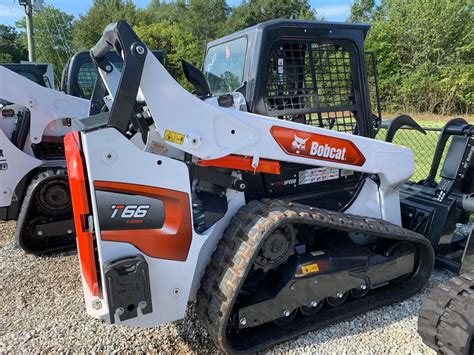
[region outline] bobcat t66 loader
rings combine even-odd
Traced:
[[[114,101],[109,111],[76,122],[80,131],[68,133],[64,139],[87,312],[109,323],[150,327],[182,318],[190,301],[197,300],[198,315],[218,348],[225,352],[253,352],[302,333],[328,325],[378,307],[405,299],[419,291],[426,284],[436,260],[431,240],[409,225],[401,211],[400,189],[415,171],[411,149],[361,136],[373,130],[369,104],[360,98],[366,90],[363,38],[368,27],[360,25],[271,20],[233,35],[222,46],[208,47],[204,70],[207,78],[187,72],[197,88],[196,95],[189,94],[170,75],[123,20],[109,25],[91,53],[101,72],[92,96],[99,99],[107,89]],[[109,67],[104,55],[112,48],[124,58],[121,73]],[[260,100],[246,102],[252,92],[260,92]],[[235,90],[232,95],[209,96]],[[255,81],[245,68],[253,68]],[[137,134],[144,146],[137,144]]]

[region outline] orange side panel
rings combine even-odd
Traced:
[[[93,242],[92,233],[85,230],[87,216],[90,212],[89,207],[89,202],[82,158],[80,148],[80,140],[78,132],[69,132],[64,139],[65,150],[73,210],[78,250],[81,265],[81,269],[85,282],[93,296],[98,296],[99,292],[99,288]]]
[[[280,175],[280,163],[276,161],[261,159],[256,169],[252,168],[252,158],[233,155],[228,155],[228,156],[216,159],[208,160],[199,160],[198,165],[204,167],[219,167],[245,171],[266,173]]]
[[[101,239],[108,241],[125,242],[133,245],[147,255],[152,257],[172,260],[185,261],[187,258],[191,243],[192,235],[192,223],[190,209],[189,195],[183,192],[150,186],[108,181],[94,181],[95,190],[139,195],[158,199],[163,202],[165,213],[165,218],[163,226],[159,229],[125,230],[101,230]]]

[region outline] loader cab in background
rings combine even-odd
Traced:
[[[66,64],[62,72],[61,85],[61,90],[70,95],[86,99],[90,99],[93,91],[97,76],[97,71],[88,51],[81,51],[72,56]],[[116,52],[109,52],[106,56],[106,60],[110,62],[120,70],[122,68],[123,60]],[[152,53],[159,59],[161,63],[164,63],[164,51],[158,50]]]
[[[200,76],[195,67],[191,70],[188,63],[183,63],[184,73],[202,99],[217,101],[220,106],[239,108],[254,113],[351,134],[374,137],[375,131],[369,89],[368,65],[364,48],[364,41],[370,26],[365,24],[357,24],[288,20],[273,20],[262,23],[208,43]],[[252,188],[246,191],[246,199],[279,198],[333,210],[346,210],[357,195],[366,180],[364,174],[327,168],[311,168],[301,164],[281,163],[282,172],[280,176],[244,174]],[[234,101],[244,98],[243,103]]]
[[[54,78],[53,65],[51,64],[24,62],[22,63],[0,64],[2,66],[33,81],[41,86],[54,89]]]

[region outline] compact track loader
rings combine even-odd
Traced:
[[[368,100],[358,100],[366,91],[363,39],[368,26],[294,21],[270,21],[237,33],[219,48],[208,47],[204,68],[205,77],[187,72],[196,85],[196,95],[189,94],[169,74],[124,21],[110,24],[90,53],[101,73],[91,98],[99,101],[106,90],[114,99],[109,111],[75,122],[79,131],[66,134],[65,147],[87,313],[108,323],[148,327],[184,318],[188,302],[196,300],[198,315],[220,351],[234,353],[254,352],[313,329],[318,329],[369,310],[402,300],[418,292],[429,279],[435,260],[434,246],[426,236],[402,226],[400,189],[415,171],[412,150],[370,138],[373,125]],[[113,48],[124,58],[121,73],[110,67],[103,55]],[[247,62],[262,79],[256,83],[245,73]],[[256,102],[246,101],[260,90],[262,99]],[[270,50],[273,55],[263,59],[258,50]],[[214,67],[221,55],[224,59],[220,68]],[[213,96],[231,89],[235,93]]]
[[[0,111],[2,115],[0,122],[0,154],[0,220],[17,220],[16,237],[18,245],[28,253],[41,254],[72,248],[76,246],[71,203],[65,162],[63,138],[66,133],[71,130],[72,120],[100,112],[106,105],[90,107],[90,98],[97,74],[96,68],[88,52],[79,52],[71,58],[64,69],[61,86],[62,92],[52,89],[52,70],[45,64],[24,63],[20,64],[1,64],[0,69]],[[115,66],[120,68],[122,59],[114,52],[107,53],[107,59]],[[163,52],[155,51],[157,57],[163,60]]]
[[[18,64],[0,66],[0,95],[1,101],[0,110],[1,114],[0,125],[0,220],[17,220],[16,238],[19,245],[28,252],[36,253],[60,249],[74,242],[71,204],[65,166],[63,138],[66,133],[71,130],[71,119],[89,116],[89,100],[74,97],[48,87],[43,79],[46,69],[46,65]]]

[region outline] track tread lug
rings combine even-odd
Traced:
[[[456,347],[459,354],[464,354],[461,352],[461,343],[459,341],[459,337],[465,336],[467,330],[459,327],[459,321],[466,325],[467,320],[460,309],[466,306],[468,297],[473,298],[474,303],[474,271],[450,279],[437,287],[430,293],[423,304],[419,314],[418,323],[418,331],[424,343],[436,351],[445,354],[454,354],[452,349]],[[474,326],[471,322],[471,331],[474,331]],[[474,319],[474,310],[472,314],[472,319]],[[458,338],[452,340],[453,335]]]

